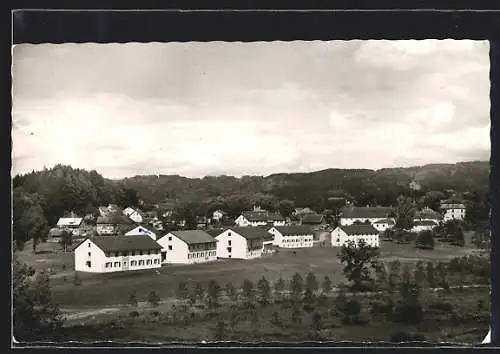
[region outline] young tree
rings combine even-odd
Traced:
[[[416,284],[417,284],[421,287],[423,287],[426,280],[426,274],[425,265],[423,261],[419,260],[416,264],[416,266],[414,272],[414,277]]]
[[[313,272],[309,272],[306,277],[306,282],[305,286],[307,290],[308,288],[314,295],[314,292],[318,290],[318,283],[316,278]]]
[[[151,306],[156,307],[160,306],[159,305],[160,299],[159,295],[154,291],[151,291],[148,296],[148,302],[149,302]]]
[[[67,248],[72,245],[72,233],[65,230],[61,233],[61,237],[59,242],[61,245],[65,253],[67,252]]]
[[[387,273],[385,265],[383,262],[374,262],[373,265],[375,273],[375,284],[378,289],[387,289],[388,284]]]
[[[208,305],[209,308],[213,308],[218,307],[218,302],[220,294],[220,287],[217,281],[211,279],[208,285],[207,295]]]
[[[259,292],[260,300],[260,301],[262,305],[266,305],[269,303],[271,294],[271,289],[269,283],[265,277],[263,277],[258,281],[257,286]]]
[[[32,268],[20,263],[16,256],[14,256],[13,263],[12,283],[13,307],[13,333],[16,340],[20,341],[43,340],[50,340],[56,336],[64,321],[60,313],[57,305],[53,302],[48,274],[41,272],[33,279],[36,271]]]
[[[275,296],[281,296],[282,292],[284,291],[286,286],[285,283],[284,279],[280,276],[280,278],[275,282],[274,287]]]
[[[434,249],[435,242],[434,241],[434,236],[433,232],[428,230],[424,230],[424,231],[419,232],[416,240],[416,246],[417,248],[426,249]]]
[[[297,324],[301,323],[302,317],[301,319],[301,314],[300,307],[296,305],[295,304],[292,308],[292,312],[291,319],[293,323]]]
[[[312,315],[312,326],[313,334],[313,339],[319,339],[320,335],[319,335],[321,330],[322,330],[323,325],[321,316],[319,313],[315,312]]]
[[[292,297],[295,301],[299,299],[302,293],[303,287],[303,280],[301,275],[297,272],[293,275],[290,285],[290,289],[292,296]]]
[[[388,281],[389,291],[392,293],[395,289],[400,280],[401,274],[400,276],[401,270],[401,265],[400,261],[396,260],[395,260],[390,263],[389,268],[389,277]]]
[[[197,301],[202,301],[204,297],[205,291],[202,284],[198,282],[195,285],[193,292],[194,294],[194,300]]]
[[[131,291],[129,295],[129,304],[134,307],[136,307],[138,306],[138,302],[137,295],[135,291]]]
[[[311,289],[307,288],[306,288],[304,292],[304,296],[303,300],[306,306],[304,307],[307,311],[312,310],[312,308],[315,298],[314,294]]]
[[[238,294],[237,290],[231,282],[228,282],[225,288],[226,294],[231,300],[236,302],[238,299]]]
[[[378,250],[366,244],[362,238],[356,245],[352,240],[346,245],[342,246],[341,251],[339,255],[342,263],[345,264],[343,271],[347,279],[353,282],[353,290],[360,290],[364,289],[367,282],[371,282],[370,269],[372,263],[378,255]]]
[[[329,277],[327,276],[325,276],[323,280],[322,287],[324,293],[327,294],[331,292],[332,288],[332,283]]]
[[[255,294],[254,285],[250,280],[246,279],[245,279],[243,283],[242,290],[243,288],[243,294],[248,304],[252,303],[252,302],[254,299]]]
[[[345,324],[356,324],[359,320],[359,316],[361,312],[362,306],[360,302],[356,299],[353,299],[346,302],[343,308],[343,312],[344,314],[343,319],[342,319]]]
[[[346,287],[342,285],[338,287],[338,290],[337,295],[334,300],[334,304],[337,311],[343,311],[346,303],[347,302]]]
[[[446,290],[449,288],[449,284],[447,278],[447,271],[445,263],[439,262],[437,266],[436,267],[437,282],[438,286],[439,286]]]
[[[428,262],[426,266],[426,276],[427,282],[429,287],[432,288],[436,287],[436,278],[434,266],[432,262]]]

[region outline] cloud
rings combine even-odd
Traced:
[[[96,170],[112,178],[148,173],[158,173],[200,176],[208,174],[261,175],[278,172],[306,171],[333,167],[346,168],[376,168],[437,162],[452,162],[489,156],[489,62],[487,42],[426,40],[422,41],[367,41],[235,43],[108,44],[20,45],[15,47],[13,55],[13,173],[29,171],[60,163]]]

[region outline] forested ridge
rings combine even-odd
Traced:
[[[13,182],[14,238],[31,239],[31,235],[43,233],[44,229],[55,224],[59,217],[70,211],[83,215],[96,212],[98,206],[113,203],[123,207],[140,205],[145,210],[152,209],[154,204],[168,201],[170,205],[189,204],[192,214],[208,214],[219,207],[225,209],[230,217],[236,217],[242,210],[257,204],[289,214],[294,207],[310,207],[319,212],[332,207],[331,200],[339,197],[349,199],[356,205],[395,205],[399,195],[404,195],[436,208],[438,200],[457,194],[463,196],[473,207],[474,218],[484,219],[487,212],[487,198],[489,187],[489,163],[480,161],[451,164],[428,165],[406,168],[388,168],[379,170],[357,169],[330,169],[307,173],[283,173],[266,176],[245,176],[238,178],[231,176],[209,176],[201,178],[189,178],[176,175],[147,175],[114,180],[105,178],[96,171],[88,171],[58,164],[52,168],[15,176]],[[408,185],[414,180],[421,186],[420,190],[412,190]]]

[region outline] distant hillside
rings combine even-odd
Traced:
[[[135,189],[140,197],[149,202],[159,202],[167,198],[180,199],[200,199],[220,197],[225,197],[236,194],[241,195],[250,195],[256,193],[265,193],[274,195],[279,199],[292,199],[298,204],[308,204],[327,195],[336,196],[340,194],[360,199],[360,203],[374,201],[380,204],[388,204],[400,194],[407,194],[409,189],[409,183],[415,179],[422,187],[421,193],[432,190],[444,190],[448,189],[460,192],[474,191],[480,193],[487,193],[489,186],[489,161],[475,161],[452,164],[434,164],[405,168],[389,168],[377,170],[359,169],[330,169],[307,173],[282,173],[270,175],[266,177],[258,176],[246,176],[240,179],[230,176],[207,177],[201,178],[188,178],[175,175],[145,176],[137,176],[120,180],[126,187]]]

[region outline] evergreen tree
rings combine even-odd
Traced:
[[[242,290],[243,288],[243,294],[248,304],[252,303],[252,302],[254,299],[255,294],[254,285],[250,280],[246,279],[245,279],[243,283]]]
[[[325,276],[323,280],[322,287],[324,293],[327,294],[331,292],[332,288],[332,283],[329,277],[327,276]]]
[[[151,306],[156,307],[160,306],[159,305],[160,299],[159,295],[154,291],[151,291],[148,296],[148,302],[149,302]]]
[[[318,283],[314,273],[310,272],[309,272],[306,277],[306,289],[308,289],[313,293],[318,290]]]
[[[275,282],[274,287],[274,291],[276,296],[281,296],[282,292],[284,291],[286,286],[285,283],[284,279],[280,276],[280,278]]]
[[[427,282],[430,288],[432,288],[436,287],[436,278],[434,266],[432,262],[428,262],[426,266],[426,274]]]
[[[138,302],[137,295],[135,291],[132,291],[129,295],[129,304],[132,306],[136,307],[138,306]]]
[[[270,300],[271,290],[269,282],[263,277],[258,281],[257,286],[259,292],[260,300],[261,304],[266,305],[268,304]]]
[[[207,295],[208,305],[209,308],[213,308],[218,307],[219,304],[218,299],[219,301],[220,291],[220,287],[217,281],[211,279],[208,285]]]
[[[232,283],[230,282],[228,282],[225,288],[227,296],[233,301],[237,301],[238,299],[238,294],[236,289]]]
[[[292,296],[293,300],[298,300],[300,297],[302,293],[303,287],[303,280],[301,275],[298,272],[293,275],[290,285],[290,289]]]

